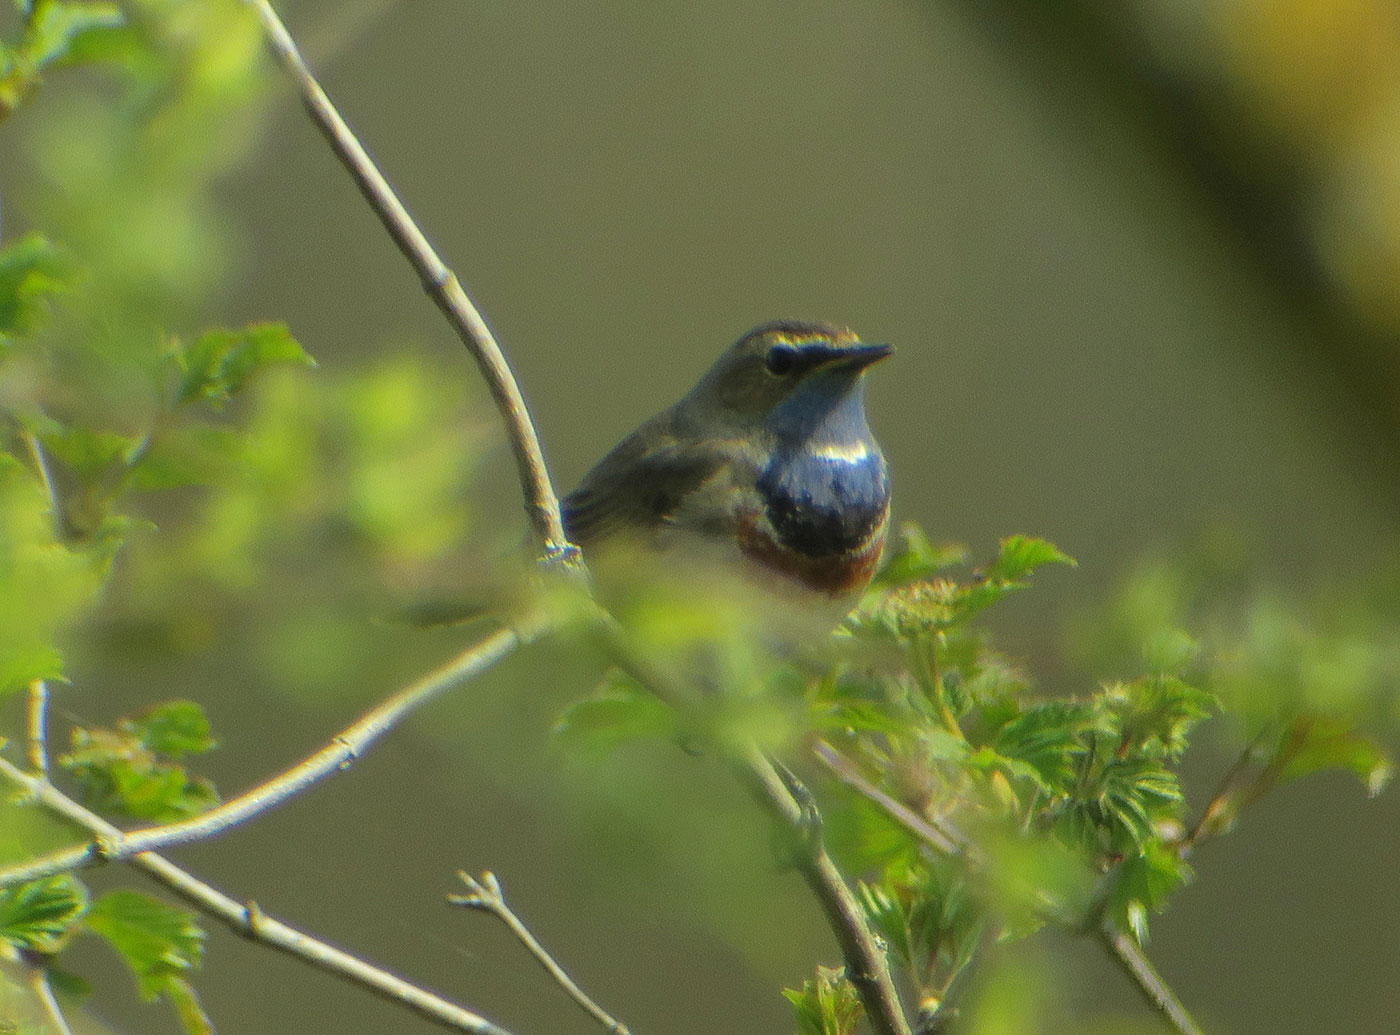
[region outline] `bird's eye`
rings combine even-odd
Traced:
[[[765,365],[768,371],[774,375],[779,377],[787,375],[795,369],[797,361],[797,349],[789,345],[778,344],[770,348],[765,359]]]

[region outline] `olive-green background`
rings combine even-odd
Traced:
[[[900,350],[870,377],[870,419],[894,467],[897,514],[986,555],[1002,534],[1042,534],[1079,559],[1080,569],[1050,573],[1010,608],[1008,646],[1053,674],[1057,623],[1104,595],[1146,546],[1170,546],[1224,524],[1253,543],[1270,577],[1297,588],[1359,568],[1396,535],[1396,439],[1316,344],[1317,328],[1217,207],[1208,204],[1145,121],[1090,75],[1065,79],[962,5],[904,0],[655,4],[426,0],[382,5],[303,0],[290,18],[327,87],[491,321],[516,368],[562,490],[633,424],[673,400],[743,330],[776,315],[833,319]],[[491,742],[510,735],[517,763],[549,768],[544,729],[476,725],[466,695],[443,700],[349,771],[246,829],[176,855],[228,891],[469,1003],[519,1033],[596,1031],[487,920],[441,907],[454,868],[495,869],[519,909],[590,991],[639,1033],[788,1032],[792,1021],[777,991],[836,954],[796,880],[758,864],[732,880],[768,883],[792,919],[759,935],[738,923],[732,943],[680,912],[662,866],[630,868],[617,858],[655,854],[644,844],[599,844],[549,821],[536,789],[512,792],[485,773]],[[1400,999],[1399,796],[1368,801],[1353,781],[1325,778],[1281,791],[1197,859],[1199,876],[1154,928],[1153,958],[1212,1033],[1394,1032]],[[403,342],[422,343],[444,378],[487,405],[473,366],[288,94],[268,123],[262,156],[229,187],[229,212],[247,235],[243,271],[216,319],[283,318],[325,368],[347,367]],[[427,1024],[280,957],[219,932],[199,986],[222,1032],[418,1032]],[[212,764],[226,794],[310,751],[388,686],[348,687],[344,705],[290,706],[271,688],[181,682],[175,673],[128,691],[134,703],[162,690],[208,699],[225,744]],[[1086,946],[1050,939],[1047,951],[1068,957],[1085,1017],[1140,1010],[1125,982]],[[160,1009],[135,1005],[114,969],[96,1010],[131,1032],[169,1029]],[[507,455],[498,451],[486,513],[519,523]],[[538,668],[516,666],[491,694],[541,693]],[[731,796],[723,776],[677,752],[677,763]],[[1223,762],[1206,754],[1191,772],[1202,789]],[[75,709],[107,715],[114,705],[79,699]]]

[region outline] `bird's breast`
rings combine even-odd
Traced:
[[[797,450],[778,451],[761,473],[756,486],[760,510],[740,527],[740,542],[746,554],[812,588],[836,597],[861,590],[874,572],[883,546],[890,498],[889,480],[885,461],[872,440],[859,440],[843,444],[807,446]]]

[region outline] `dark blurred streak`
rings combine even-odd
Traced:
[[[1302,217],[1302,202],[1311,186],[1303,155],[1279,143],[1229,92],[1223,78],[1191,80],[1175,73],[1153,55],[1149,29],[1133,9],[1114,3],[1032,0],[941,0],[959,11],[1006,55],[1065,133],[1095,148],[1122,148],[1123,140],[1090,118],[1066,118],[1066,112],[1098,104],[1120,116],[1136,144],[1155,158],[1164,175],[1179,181],[1241,261],[1257,268],[1277,307],[1302,332],[1282,347],[1321,351],[1350,394],[1353,405],[1338,408],[1350,438],[1388,457],[1400,449],[1400,342],[1395,334],[1371,324],[1325,275]],[[1400,482],[1392,474],[1382,479],[1400,506]],[[1391,468],[1368,464],[1368,474]]]

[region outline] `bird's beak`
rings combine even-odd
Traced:
[[[839,355],[833,358],[831,366],[858,370],[861,370],[891,355],[895,350],[892,344],[869,344],[860,342],[841,348]]]

